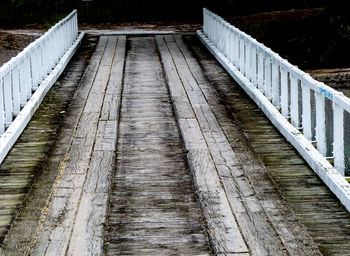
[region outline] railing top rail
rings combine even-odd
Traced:
[[[75,15],[77,15],[77,10],[73,10],[72,12],[63,19],[57,23],[49,29],[41,36],[27,46],[19,53],[16,56],[12,58],[7,62],[3,64],[0,68],[0,77],[6,74],[11,70],[11,66],[15,65],[15,62],[20,61],[21,58],[28,55],[30,51],[35,50],[39,47],[40,47],[40,45],[52,32],[72,18]]]
[[[311,77],[309,73],[304,72],[261,43],[258,42],[250,36],[224,21],[220,16],[214,14],[208,10],[204,8],[204,31],[197,32],[203,42],[230,74],[253,99],[272,122],[293,145],[325,183],[336,195],[346,207],[350,211],[350,185],[343,177],[349,174],[350,162],[350,143],[348,139],[350,135],[350,131],[347,124],[350,112],[350,100],[341,93]],[[333,158],[332,162],[327,161]]]

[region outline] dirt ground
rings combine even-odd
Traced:
[[[202,23],[195,23],[173,22],[151,22],[143,23],[129,22],[131,23],[107,24],[109,23],[97,24],[83,24],[85,23],[79,25],[79,29],[83,31],[98,30],[106,31],[110,30],[117,31],[169,31],[182,33],[187,32],[194,32],[197,30],[202,29]]]
[[[38,35],[16,33],[12,33],[1,31],[0,32],[0,66],[1,66],[19,53],[21,51],[28,45],[38,37]]]

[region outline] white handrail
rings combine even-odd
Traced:
[[[314,79],[309,75],[290,63],[268,48],[237,28],[229,24],[219,16],[204,8],[204,14],[203,31],[198,31],[200,38],[219,61],[253,99],[285,137],[289,140],[326,184],[350,211],[350,185],[345,181],[344,176],[350,169],[350,130],[344,129],[346,120],[350,118],[350,100],[341,93]],[[333,167],[327,160],[334,159]]]
[[[23,51],[6,63],[0,69],[0,164],[10,148],[8,138],[11,137],[11,144],[15,143],[12,138],[16,137],[12,133],[18,134],[15,130],[11,129],[11,135],[5,133],[13,123],[15,118],[20,115],[40,86],[46,86],[53,83],[51,77],[57,78],[52,74],[61,73],[56,69],[61,68],[63,58],[66,63],[67,53],[74,46],[74,51],[79,44],[83,34],[78,37],[78,29],[77,12],[75,9],[66,17],[52,27],[40,37],[26,47]],[[29,110],[31,116],[37,108]],[[46,95],[39,96],[40,99]],[[26,125],[19,125],[22,127]]]
[[[291,122],[296,128],[305,130],[302,132],[311,141],[313,141],[312,134],[316,134],[316,145],[321,154],[330,158],[334,157],[336,164],[336,168],[343,176],[345,171],[344,156],[344,141],[340,142],[339,131],[339,127],[344,125],[339,123],[339,117],[341,110],[350,113],[349,100],[339,92],[322,83],[317,81],[310,76],[288,62],[273,51],[230,24],[217,15],[204,8],[204,24],[203,29],[205,34],[222,53],[226,57],[234,64],[249,81],[256,85],[261,92],[279,109],[284,117],[291,120]],[[333,120],[325,119],[325,99],[332,101],[334,115]],[[312,109],[310,105],[311,97],[315,97],[316,126],[312,127],[311,122]],[[335,119],[334,126],[334,138],[326,137],[326,128],[327,124]],[[333,155],[327,155],[327,145],[333,145]],[[301,95],[299,95],[298,85],[301,85]],[[302,103],[302,112],[299,108],[300,103]]]

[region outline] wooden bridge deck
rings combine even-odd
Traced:
[[[204,48],[194,35],[101,36],[87,67],[82,56],[76,56],[76,66],[70,66],[66,72],[72,75],[60,81],[62,88],[71,88],[61,100],[62,107],[56,109],[53,104],[37,114],[15,147],[9,154],[0,170],[0,231],[4,239],[0,253],[10,255],[219,255],[350,255],[350,216],[326,187],[237,85]],[[29,136],[36,131],[57,133],[57,136],[48,136],[46,145],[42,138]],[[45,151],[48,157],[36,162],[32,155],[39,156]],[[21,147],[30,148],[27,154],[22,154]],[[64,107],[69,98],[71,102],[66,112]],[[51,121],[56,124],[55,129],[50,126]],[[48,118],[40,122],[40,117]]]

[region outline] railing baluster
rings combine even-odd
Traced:
[[[18,115],[20,111],[20,87],[19,74],[18,61],[14,61],[12,65],[11,66],[12,86],[13,94],[13,113],[14,115]]]
[[[267,55],[265,55],[265,59],[264,64],[265,70],[264,87],[265,96],[269,99],[271,99],[271,93],[272,95],[271,86],[271,60],[269,56]]]
[[[297,128],[300,127],[300,123],[299,112],[300,112],[299,107],[299,89],[298,78],[295,74],[295,73],[291,71],[290,73],[291,89],[291,108],[290,106],[291,121],[292,125]]]
[[[10,66],[7,64],[6,70],[4,73],[3,83],[4,85],[4,102],[5,122],[5,126],[7,126],[8,127],[11,123],[13,119],[13,113],[12,94],[12,83]]]
[[[258,88],[263,94],[264,92],[264,54],[263,50],[259,47],[257,51],[258,51]]]
[[[26,94],[26,90],[25,65],[25,52],[23,52],[23,53],[19,59],[19,72],[20,96],[20,107],[24,107],[27,101]]]
[[[281,65],[281,70],[280,68],[281,76],[281,106],[282,114],[285,118],[289,118],[289,106],[288,99],[289,95],[288,86],[288,71],[286,66],[285,65]]]
[[[302,106],[303,110],[302,119],[302,123],[303,133],[306,138],[310,141],[312,141],[312,136],[311,117],[311,105],[310,88],[307,86],[306,85],[307,81],[306,81],[305,77],[303,77],[302,82]]]
[[[245,49],[244,42],[244,38],[242,34],[240,34],[239,40],[240,46],[239,65],[239,69],[243,75],[245,75],[245,71],[244,69],[245,65],[244,61],[245,57],[245,52],[244,47]]]
[[[325,98],[324,96],[317,93],[315,93],[316,107],[316,136],[317,148],[320,153],[324,156],[326,156],[327,151],[326,134],[326,129],[325,108]]]
[[[234,52],[235,48],[234,41],[234,35],[232,27],[230,25],[229,30],[229,52],[228,57],[230,61],[230,62],[234,64]]]
[[[0,73],[0,135],[4,133],[5,131],[5,125],[4,108],[4,90],[3,77],[3,73]]]
[[[24,72],[25,85],[26,97],[28,101],[31,97],[32,93],[32,87],[33,81],[31,69],[31,55],[30,50],[28,50],[25,55],[26,55],[24,62],[24,67],[25,65]]]
[[[280,89],[279,64],[279,60],[278,60],[275,58],[273,58],[272,63],[272,102],[274,106],[278,109],[280,109]]]
[[[249,39],[250,38],[245,38],[245,73],[248,80],[251,80],[251,67],[250,69],[251,61],[251,56],[250,58],[251,50],[251,43]]]
[[[333,148],[334,162],[334,166],[339,173],[344,176],[345,174],[344,169],[345,171],[345,164],[344,143],[344,110],[340,107],[337,104],[333,103],[333,118],[334,124],[333,122],[334,136]]]
[[[46,75],[46,71],[44,65],[44,44],[44,38],[40,41],[39,48],[39,79],[38,84],[39,86],[44,79],[45,79]]]
[[[226,41],[227,56],[230,58],[232,50],[231,51],[232,47],[232,42],[231,38],[232,40],[231,34],[232,36],[231,29],[231,25],[228,23],[226,23],[226,37],[227,43]]]
[[[239,34],[236,30],[235,33],[235,57],[234,64],[237,69],[239,69],[239,64],[240,64],[239,60],[240,50],[240,45],[239,40],[240,42],[239,35]]]
[[[251,53],[251,81],[256,87],[257,85],[257,50],[256,43],[255,40],[253,44],[252,42]]]
[[[40,62],[39,61],[38,55],[39,57],[39,51],[38,46],[34,46],[31,58],[31,62],[32,80],[32,90],[36,90],[38,86],[39,78],[39,66],[35,64]]]
[[[204,7],[203,9],[203,30],[206,35],[208,35],[207,30],[207,19],[208,19],[207,15],[207,11]]]

